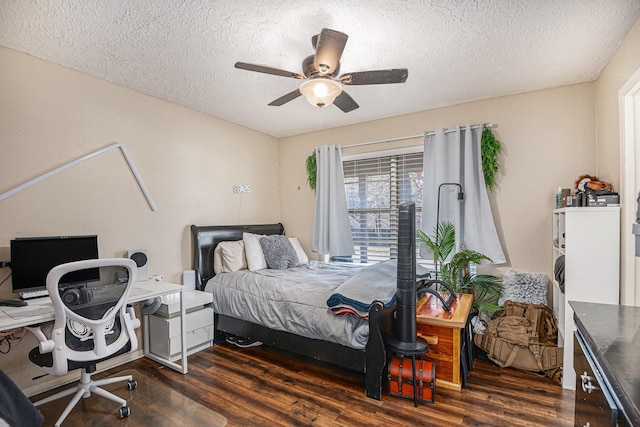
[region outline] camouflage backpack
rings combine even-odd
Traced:
[[[489,321],[484,334],[476,334],[474,338],[475,344],[486,352],[489,359],[502,367],[512,367],[528,371],[543,372],[550,377],[560,378],[563,359],[563,348],[557,348],[558,327],[552,310],[544,304],[529,304],[511,301],[506,301],[502,311]]]

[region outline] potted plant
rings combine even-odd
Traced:
[[[463,249],[455,253],[450,257],[455,245],[455,226],[449,222],[441,222],[436,227],[434,236],[429,236],[421,230],[417,232],[417,240],[431,249],[434,255],[433,259],[436,264],[436,270],[437,278],[449,284],[455,293],[472,293],[474,297],[474,307],[492,315],[501,308],[497,303],[503,291],[502,281],[500,277],[486,274],[475,274],[470,271],[470,265],[492,260],[484,254],[468,249]]]

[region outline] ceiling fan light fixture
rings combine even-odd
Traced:
[[[334,101],[342,92],[342,88],[340,84],[333,80],[325,78],[318,78],[309,80],[302,83],[299,89],[303,96],[307,99],[309,103],[315,106],[320,107],[331,105]]]

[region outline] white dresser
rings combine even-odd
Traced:
[[[157,356],[174,361],[180,358],[181,354],[180,319],[180,301],[175,295],[162,296],[162,305],[153,315],[149,316],[149,351]],[[214,334],[214,321],[213,310],[210,305],[213,296],[209,293],[195,290],[183,291],[184,302],[186,311],[186,331],[187,353],[189,355],[208,347],[212,345]]]

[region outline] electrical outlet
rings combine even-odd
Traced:
[[[234,193],[249,193],[250,191],[250,185],[234,185],[233,190]]]

